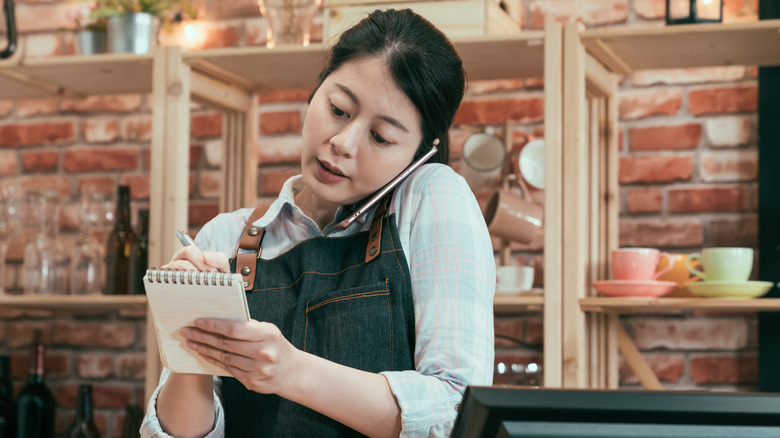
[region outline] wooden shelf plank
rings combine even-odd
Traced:
[[[36,296],[23,295],[0,295],[0,309],[16,309],[29,310],[60,311],[70,313],[89,313],[119,310],[145,310],[147,306],[147,299],[145,295],[43,295]]]
[[[497,294],[494,297],[494,312],[501,313],[537,312],[543,310],[544,298],[542,295],[519,295]]]
[[[580,300],[581,310],[588,312],[619,313],[635,313],[652,310],[712,310],[735,311],[780,311],[780,298],[732,299],[706,298],[630,298],[608,297],[588,297]]]
[[[655,28],[609,28],[585,30],[581,32],[582,41],[587,50],[614,72],[628,75],[632,70],[649,69],[744,65],[774,66],[780,64],[780,20],[762,20],[757,22],[741,23],[722,23],[679,25],[673,25]]]

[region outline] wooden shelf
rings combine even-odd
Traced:
[[[745,65],[771,66],[780,64],[780,20],[762,20],[748,23],[671,25],[658,28],[626,29],[611,28],[586,30],[581,32],[581,39],[587,50],[612,71],[621,74],[630,74],[633,70],[647,69]]]
[[[98,54],[87,56],[64,56],[34,59],[11,59],[0,62],[0,99],[40,98],[61,95],[72,97],[84,97],[92,95],[151,93],[153,55],[115,54]],[[213,49],[183,53],[183,60],[195,71],[209,77],[220,79],[238,87],[259,92],[290,89],[309,89],[314,86],[317,75],[325,63],[324,46],[319,44],[306,47],[288,47],[269,49],[262,47],[248,47]],[[514,35],[488,36],[454,41],[470,80],[494,79],[543,76],[544,31],[530,31]]]
[[[544,297],[541,295],[516,295],[496,294],[494,297],[494,313],[509,313],[532,312],[542,311],[544,302]]]
[[[608,297],[588,297],[580,300],[581,310],[589,312],[614,313],[635,313],[660,310],[712,310],[735,311],[780,311],[780,298],[732,299],[710,298],[630,298]]]
[[[0,309],[11,309],[57,311],[71,313],[89,313],[122,310],[145,310],[147,306],[147,299],[145,295],[44,295],[37,296],[21,295],[0,295]]]

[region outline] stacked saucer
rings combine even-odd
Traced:
[[[594,281],[592,284],[597,291],[603,295],[617,297],[629,297],[652,298],[663,296],[675,289],[678,283],[671,281],[641,280],[603,280],[601,281]]]
[[[773,286],[773,282],[761,281],[747,281],[741,282],[719,281],[699,281],[686,284],[685,287],[692,293],[698,296],[713,298],[744,299],[749,299],[759,297],[767,293]]]

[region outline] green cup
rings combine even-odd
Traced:
[[[691,273],[700,277],[705,281],[712,281],[738,283],[743,283],[747,281],[752,270],[753,262],[753,249],[749,248],[729,247],[721,248],[704,248],[701,253],[692,253],[687,256],[685,262],[686,269]],[[691,262],[698,259],[705,272],[696,269],[691,266]]]

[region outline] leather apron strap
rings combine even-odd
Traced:
[[[236,272],[241,274],[243,279],[243,284],[245,291],[251,290],[254,284],[255,274],[255,270],[262,251],[261,244],[265,232],[264,228],[252,225],[265,214],[271,205],[271,203],[257,206],[248,219],[235,252],[236,262]],[[253,252],[238,253],[238,248]]]

